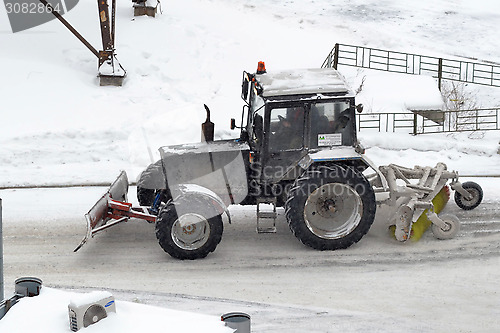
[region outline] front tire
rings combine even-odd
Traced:
[[[337,165],[329,167],[323,166],[313,170],[307,171],[299,178],[295,182],[290,191],[286,205],[286,217],[290,228],[294,235],[304,244],[318,250],[333,250],[346,248],[357,242],[367,233],[375,218],[376,206],[374,192],[370,184],[362,174],[351,168],[346,168]]]
[[[183,202],[182,207],[189,207],[189,212],[183,212],[179,217],[174,202],[170,201],[159,213],[156,223],[156,236],[162,249],[173,257],[179,259],[183,260],[187,259],[192,260],[206,257],[209,253],[213,252],[222,239],[223,227],[222,217],[211,207],[207,207],[208,203],[202,200],[189,200],[189,202]]]

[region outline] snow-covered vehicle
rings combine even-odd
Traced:
[[[465,209],[475,208],[482,201],[482,189],[474,183],[459,184],[457,172],[449,172],[441,162],[435,167],[417,167],[410,169],[392,165],[377,167],[366,157],[357,137],[355,117],[363,108],[355,105],[355,96],[340,73],[333,69],[313,69],[267,72],[263,63],[259,63],[258,71],[254,75],[243,71],[242,98],[245,102],[239,127],[232,118],[231,129],[240,128],[239,139],[213,141],[213,129],[208,112],[202,143],[160,147],[161,159],[144,170],[137,183],[137,191],[140,207],[134,207],[125,201],[129,181],[123,171],[110,189],[87,214],[88,233],[79,248],[95,233],[133,217],[140,218],[156,223],[156,235],[161,247],[173,257],[181,259],[195,259],[205,257],[217,247],[223,234],[223,214],[231,221],[227,206],[234,204],[257,206],[257,231],[262,232],[275,232],[276,207],[284,207],[286,219],[292,232],[302,243],[319,250],[333,250],[346,248],[359,241],[369,230],[374,220],[378,202],[396,206],[398,210],[394,217],[395,237],[402,242],[408,240],[417,225],[432,226],[439,239],[453,237],[459,229],[459,221],[454,217],[436,215],[448,200],[447,181],[456,192],[456,201]]]

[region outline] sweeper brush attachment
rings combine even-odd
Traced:
[[[418,219],[412,226],[412,231],[410,236],[410,240],[414,241],[418,241],[422,236],[427,229],[431,226],[432,222],[427,216],[428,211],[430,210],[426,209],[423,213]],[[444,208],[447,204],[449,200],[450,196],[449,187],[445,185],[438,194],[433,198],[432,202],[434,209],[434,213],[439,214]]]
[[[449,187],[456,191],[455,196],[460,198],[460,202],[469,202],[468,207],[477,207],[482,199],[482,192],[478,184],[463,186],[458,180],[458,173],[447,171],[444,163],[438,163],[434,168],[417,166],[412,169],[395,165],[381,166],[379,177],[372,177],[372,183],[378,193],[385,192],[389,197],[379,202],[393,207],[397,210],[390,228],[396,239],[402,242],[410,240],[416,241],[420,239],[425,231],[432,225],[432,230],[435,236],[440,239],[452,238],[457,234],[460,228],[460,222],[454,215],[437,216],[443,210],[450,198]],[[448,188],[447,182],[451,180]]]
[[[423,213],[418,219],[412,226],[410,234],[410,240],[415,242],[419,240],[423,235],[427,229],[431,226],[432,222],[426,215],[429,211],[427,208]],[[438,214],[442,211],[447,204],[450,198],[450,191],[449,186],[445,185],[432,201],[435,213]],[[395,232],[396,226],[392,224],[389,228],[392,235],[395,237]]]

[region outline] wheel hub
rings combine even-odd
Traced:
[[[330,183],[321,186],[312,192],[306,201],[304,212],[304,216],[306,224],[309,230],[319,237],[327,239],[333,239],[340,238],[350,233],[359,223],[361,219],[362,209],[362,202],[359,194],[346,184],[336,183]]]
[[[479,195],[478,191],[474,189],[470,189],[470,188],[466,191],[471,195],[468,197],[463,196],[462,199],[464,201],[468,204],[473,201],[475,202],[477,199]]]
[[[334,200],[330,199],[326,199],[322,204],[322,207],[319,207],[320,209],[325,211],[325,213],[329,213],[334,214],[336,211],[336,204]]]
[[[196,225],[190,225],[182,228],[183,233],[189,235],[193,234],[196,230]]]
[[[204,217],[198,214],[184,214],[176,220],[172,227],[171,232],[172,239],[177,246],[185,250],[195,250],[200,248],[208,241],[210,233],[210,225]]]

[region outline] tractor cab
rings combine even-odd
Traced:
[[[299,162],[311,154],[325,150],[350,148],[356,156],[355,148],[357,144],[355,122],[355,104],[354,95],[348,87],[343,77],[335,69],[311,69],[287,71],[267,72],[262,62],[256,74],[243,73],[242,98],[246,103],[242,117],[241,138],[248,142],[254,155],[254,162],[259,163],[260,179],[265,183],[274,183],[284,180],[296,179],[298,174],[304,170],[299,166]],[[242,124],[246,119],[246,125]]]

